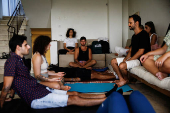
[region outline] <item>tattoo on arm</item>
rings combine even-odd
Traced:
[[[10,89],[10,87],[6,87],[1,90],[4,92],[8,92]]]
[[[48,78],[41,75],[36,75],[36,77],[35,78],[40,81],[45,81],[43,82],[48,81]]]
[[[3,87],[0,98],[1,103],[3,104],[6,98],[8,92],[10,88],[11,87]]]

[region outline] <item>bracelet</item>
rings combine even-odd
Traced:
[[[14,94],[12,97],[10,94],[9,98],[13,99],[14,98]]]

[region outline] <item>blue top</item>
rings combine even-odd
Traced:
[[[31,103],[33,100],[41,98],[47,95],[51,92],[46,89],[46,86],[39,84],[35,78],[31,76],[30,75],[29,69],[25,66],[22,58],[16,54],[15,53],[11,53],[11,57],[5,62],[4,72],[4,76],[14,76],[14,79],[12,85],[12,89],[23,99],[27,102],[27,104],[31,106]]]

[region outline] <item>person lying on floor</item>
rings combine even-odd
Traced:
[[[80,81],[89,80],[96,79],[101,80],[118,79],[113,73],[103,72],[96,72],[96,71],[83,68],[69,68],[65,67],[67,68],[59,67],[55,67],[51,69],[54,70],[56,72],[65,72],[64,81]],[[54,77],[56,76],[49,76],[49,78]]]
[[[129,16],[129,26],[130,30],[134,30],[134,35],[132,36],[130,49],[127,56],[125,57],[120,58],[116,58],[112,59],[111,64],[113,68],[114,72],[115,71],[119,78],[120,79],[115,81],[118,85],[119,87],[125,85],[127,82],[128,84],[127,70],[137,66],[140,66],[140,62],[139,60],[142,55],[150,51],[151,49],[150,43],[150,39],[148,33],[140,28],[141,23],[141,19],[140,16],[136,15],[131,15],[133,16]]]
[[[142,56],[141,56],[140,60],[142,64],[146,69],[160,80],[161,80],[165,78],[169,76],[168,75],[170,72],[170,63],[169,65],[170,61],[170,29],[169,31],[165,37],[164,40],[165,43],[164,46],[154,51],[149,52],[145,54]]]
[[[81,37],[80,40],[81,47],[75,49],[74,58],[75,62],[71,62],[70,61],[69,66],[74,67],[84,68],[88,68],[91,69],[91,65],[92,66],[96,64],[96,60],[92,60],[92,53],[91,49],[86,46],[86,37]]]
[[[24,36],[15,35],[10,39],[9,44],[9,46],[12,52],[11,51],[10,58],[5,62],[4,73],[4,77],[3,86],[0,98],[0,105],[3,109],[3,105],[7,95],[7,94],[11,87],[13,93],[10,95],[11,99],[14,95],[15,91],[20,97],[21,98],[26,101],[26,102],[31,108],[38,109],[50,108],[59,107],[64,107],[69,105],[86,106],[92,106],[101,104],[114,90],[114,88],[105,94],[83,94],[76,92],[69,92],[61,90],[53,89],[50,88],[38,83],[36,79],[30,75],[29,69],[25,66],[24,61],[23,62],[24,55],[28,55],[30,47],[27,43],[26,39],[28,38]],[[48,79],[41,75],[39,75],[42,81],[48,80]],[[54,79],[58,82],[59,78],[54,78],[53,81]]]
[[[46,52],[50,49],[51,43],[50,45],[51,39],[51,38],[47,36],[40,36],[36,38],[34,42],[33,49],[33,55],[31,61],[31,72],[30,72],[32,76],[33,76],[37,79],[39,83],[54,89],[59,89],[68,91],[71,88],[68,86],[64,86],[63,83],[59,80],[60,81],[56,81],[56,79],[51,79],[53,78],[46,80],[42,81],[39,75],[43,75],[43,76],[48,78],[49,75],[55,76],[57,78],[62,77],[65,75],[61,72],[55,73],[55,72],[47,70],[48,66],[48,63],[45,56]]]

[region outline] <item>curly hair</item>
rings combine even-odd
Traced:
[[[66,33],[66,37],[69,37],[69,33],[72,29],[73,33],[73,37],[72,35],[73,38],[76,37],[76,32],[73,28],[69,28]]]
[[[149,21],[144,24],[148,26],[151,28],[150,32],[152,33],[156,33],[155,27],[153,22],[151,21]]]
[[[33,55],[35,52],[39,52],[41,55],[45,55],[45,51],[48,45],[51,41],[51,38],[50,37],[41,35],[42,36],[39,36],[35,39],[33,49]]]

